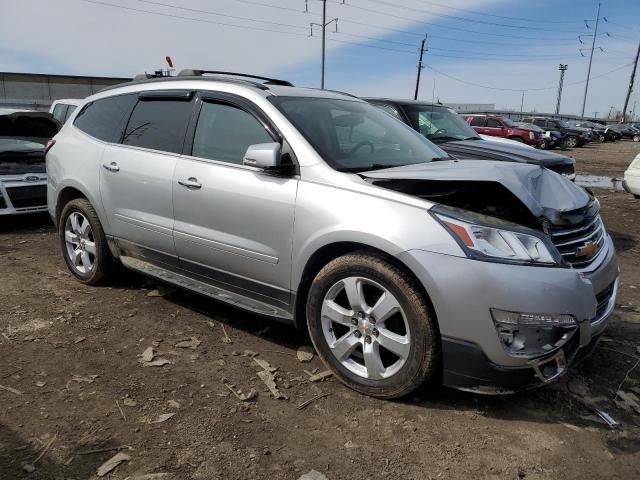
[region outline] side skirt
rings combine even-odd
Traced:
[[[282,319],[286,321],[293,322],[293,315],[288,311],[280,307],[275,306],[201,281],[133,257],[124,255],[120,253],[120,260],[124,266],[138,272],[161,280],[166,282],[216,300],[230,304],[239,308],[276,319]]]

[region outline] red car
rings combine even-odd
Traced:
[[[538,132],[521,127],[517,125],[509,119],[494,115],[481,115],[464,115],[465,119],[477,133],[487,135],[505,138],[522,142],[537,148],[543,143],[542,135]]]

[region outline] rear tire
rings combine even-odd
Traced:
[[[309,333],[315,348],[322,360],[341,382],[358,392],[379,398],[391,399],[407,395],[440,371],[440,335],[428,304],[416,280],[406,272],[379,255],[363,251],[345,255],[330,262],[320,271],[312,283],[307,301],[307,322]]]
[[[71,201],[64,206],[58,224],[58,230],[63,257],[70,271],[80,282],[90,285],[96,284],[108,277],[114,270],[115,262],[108,246],[105,234],[95,210],[89,201],[83,198],[79,198]]]

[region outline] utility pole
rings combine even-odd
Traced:
[[[414,95],[414,100],[417,100],[418,93],[421,74],[421,70],[424,68],[423,63],[423,56],[425,49],[425,44],[427,37],[425,34],[425,38],[422,40],[420,50],[419,61],[417,67],[417,74],[416,85]]]
[[[568,64],[560,64],[559,66],[560,74],[560,78],[558,91],[556,107],[555,112],[556,115],[559,114],[562,92],[563,88],[563,84],[565,72],[568,68]]]
[[[521,100],[520,113],[522,114],[523,110],[524,98],[525,93],[526,92],[522,91]],[[522,115],[520,116],[522,117]]]
[[[633,88],[638,60],[640,53],[640,42],[639,42],[631,74],[627,93],[622,112],[621,121],[620,123],[624,123],[625,119],[626,112],[628,104]],[[634,114],[635,112],[635,106],[634,108]]]
[[[311,36],[313,36],[313,26],[318,26],[322,28],[322,37],[321,70],[321,77],[320,88],[324,90],[325,78],[325,56],[326,34],[326,27],[335,21],[336,31],[337,33],[337,24],[338,20],[337,18],[333,18],[327,22],[326,17],[326,8],[327,0],[321,0],[323,3],[322,15],[323,19],[321,24],[314,22],[310,23],[311,32]]]
[[[591,69],[594,49],[597,36],[600,16],[600,9],[601,5],[599,2],[597,8],[596,21],[595,26],[590,54],[587,74],[585,87],[583,101],[582,105],[581,116],[584,117],[584,113],[585,109],[588,90]]]

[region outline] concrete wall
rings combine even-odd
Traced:
[[[22,109],[20,108],[47,111],[54,100],[64,98],[84,98],[106,87],[130,80],[125,78],[91,77],[52,75],[0,72],[0,107]]]

